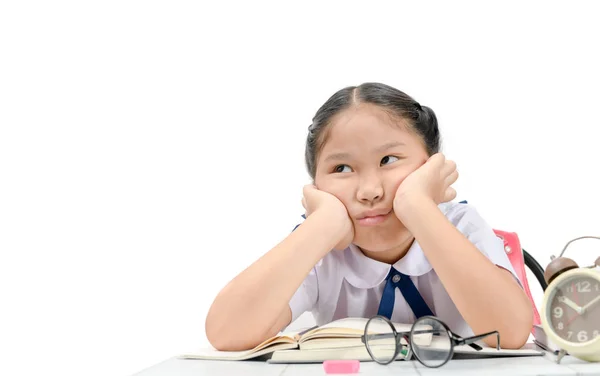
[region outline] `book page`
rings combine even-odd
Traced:
[[[367,318],[354,317],[345,318],[336,320],[324,325],[320,326],[321,329],[326,328],[334,328],[357,329],[363,331],[369,319]],[[397,331],[409,331],[413,324],[393,323]],[[375,327],[380,324],[384,324],[382,320],[376,320],[371,325],[371,327]]]
[[[182,359],[198,359],[221,360],[244,360],[249,359],[278,350],[289,349],[298,349],[297,332],[288,332],[270,338],[264,341],[252,349],[243,351],[220,351],[213,348],[209,348],[201,349],[192,353],[179,356]]]
[[[267,363],[282,363],[286,364],[303,363],[320,363],[326,360],[335,359],[343,359],[358,360],[362,362],[368,362],[373,360],[364,346],[356,347],[334,348],[321,349],[291,350],[275,351],[270,359]],[[517,350],[501,350],[499,351],[494,348],[485,348],[481,351],[477,351],[468,346],[468,351],[463,346],[455,348],[454,358],[475,358],[513,356],[539,356],[543,355],[543,351],[524,348]],[[399,354],[395,361],[404,361],[405,357]],[[418,361],[413,356],[411,361]]]
[[[322,329],[332,328],[339,329],[344,329],[357,330],[364,331],[365,326],[368,320],[367,318],[355,318],[349,317],[351,318],[345,318],[333,321],[324,325],[320,326],[317,330]]]
[[[219,351],[215,349],[203,349],[193,353],[180,355],[178,358],[183,359],[210,360],[246,360],[250,359],[274,352],[275,351],[282,350],[297,349],[297,344],[293,343],[277,343],[270,346],[267,346],[260,349],[255,348],[247,351]]]
[[[543,352],[526,346],[520,349],[501,349],[499,350],[495,347],[490,347],[482,341],[475,342],[483,349],[478,350],[468,345],[454,346],[454,353],[459,354],[468,355],[473,357],[506,356],[526,356],[543,355]],[[431,351],[440,351],[447,352],[450,348],[450,341],[448,337],[431,336],[427,341],[424,337],[420,343],[414,343],[418,346],[421,346],[424,350]]]
[[[482,357],[489,356],[533,356],[544,355],[544,351],[537,349],[533,344],[529,343],[519,349],[503,349],[497,350],[496,347],[490,347],[481,341],[476,343],[482,347],[482,350],[477,350],[467,345],[464,345],[455,347],[454,352],[457,354],[465,354],[478,356]]]
[[[358,360],[362,362],[370,362],[372,359],[364,346],[360,347],[354,347],[331,349],[292,350],[277,351],[273,353],[271,358],[266,362],[275,364],[278,363],[288,364],[301,363],[321,363],[327,360],[335,359],[338,360]]]
[[[365,327],[369,319],[367,318],[343,318],[326,324],[311,330],[301,336],[300,342],[304,342],[314,338],[321,338],[325,337],[332,338],[338,337],[339,338],[356,337],[360,338],[364,333]],[[391,329],[389,325],[380,320],[372,322],[369,326],[370,333],[391,333]],[[413,325],[409,324],[394,323],[397,332],[409,332],[412,326]]]
[[[309,340],[300,342],[300,350],[317,349],[343,348],[348,347],[364,347],[365,345],[360,338],[352,337],[347,337],[343,338],[337,337],[322,337],[320,338],[312,338]]]

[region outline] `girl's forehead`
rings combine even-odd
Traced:
[[[420,142],[419,138],[412,129],[408,122],[398,116],[395,116],[377,106],[361,104],[361,105],[345,110],[336,116],[331,122],[324,148],[331,147],[342,147],[346,144],[365,143],[380,143],[383,141],[398,141],[407,144]]]

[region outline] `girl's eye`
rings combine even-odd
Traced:
[[[347,165],[339,165],[335,167],[334,172],[339,173],[346,172],[350,172],[351,170],[351,168]],[[346,168],[347,168],[347,170],[343,170]]]
[[[382,158],[381,163],[382,165],[395,162],[396,161],[400,159],[394,156],[384,156],[386,157]]]

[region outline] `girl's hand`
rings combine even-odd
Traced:
[[[347,210],[345,206],[338,198],[331,194],[318,189],[313,185],[305,185],[303,191],[302,203],[307,218],[311,215],[325,216],[327,220],[333,223],[339,223],[339,231],[332,235],[339,237],[339,241],[334,248],[336,250],[342,250],[348,247],[354,238],[354,227]]]
[[[455,162],[446,159],[442,153],[438,153],[433,155],[420,167],[412,173],[408,175],[400,185],[395,196],[393,205],[396,215],[400,218],[415,208],[411,204],[415,202],[422,202],[422,200],[428,200],[433,201],[436,205],[453,200],[456,196],[456,191],[451,186],[458,178],[458,173]]]

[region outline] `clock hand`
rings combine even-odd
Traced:
[[[559,302],[561,302],[565,304],[576,311],[578,313],[582,313],[582,308],[576,304],[571,300],[568,298],[564,296],[560,296],[557,298]]]
[[[581,308],[581,314],[582,314],[593,305],[600,301],[600,296],[598,296],[592,300],[586,304],[586,305]]]

